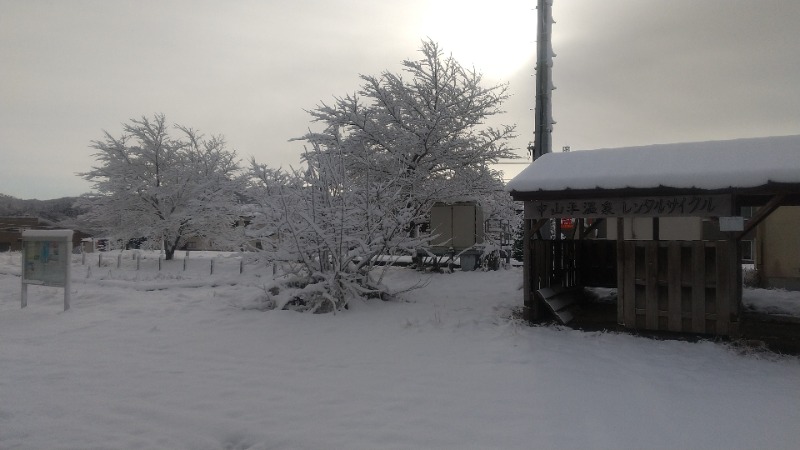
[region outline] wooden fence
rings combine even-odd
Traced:
[[[739,247],[737,241],[624,241],[621,247],[623,252],[617,255],[619,275],[617,314],[619,322],[629,328],[645,330],[657,330],[725,335],[734,334],[738,331],[739,308],[741,296],[741,277]]]
[[[631,241],[581,240],[531,240],[531,263],[527,273],[530,292],[525,304],[529,311],[538,311],[533,294],[542,288],[584,286],[617,287],[617,323],[631,329],[725,335],[738,333],[741,293],[740,251],[737,241]]]
[[[219,275],[223,274],[227,275],[242,274],[245,269],[245,259],[241,257],[230,256],[222,257],[199,257],[189,258],[188,254],[184,257],[177,257],[171,260],[165,260],[161,254],[143,256],[141,253],[133,251],[125,254],[113,252],[81,253],[81,265],[86,266],[90,272],[92,266],[105,269],[129,271],[151,271],[175,273],[188,272],[195,274]]]

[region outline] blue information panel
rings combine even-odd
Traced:
[[[33,284],[38,284],[50,286],[64,287],[66,282],[67,266],[69,259],[69,253],[66,241],[46,240],[30,240],[22,242],[24,246],[23,255],[23,282]]]

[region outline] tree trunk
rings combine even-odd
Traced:
[[[172,260],[175,252],[181,240],[181,235],[179,235],[171,241],[167,238],[164,238],[164,244],[163,244],[165,252],[165,260]]]
[[[165,260],[173,260],[175,251],[177,248],[177,240],[171,241],[168,239],[164,239],[163,244],[165,255]]]

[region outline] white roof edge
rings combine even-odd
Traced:
[[[645,146],[549,153],[542,156],[507,183],[506,190],[521,193],[526,192],[547,191],[609,189],[643,189],[664,187],[668,188],[708,190],[757,187],[772,183],[800,183],[800,135],[669,144],[655,144]]]

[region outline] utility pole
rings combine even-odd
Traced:
[[[532,154],[534,160],[543,155],[552,151],[552,142],[551,137],[553,121],[552,117],[551,94],[553,87],[551,74],[553,53],[551,42],[551,34],[553,21],[552,16],[552,0],[538,0],[537,9],[537,17],[538,23],[537,36],[536,91],[534,143]]]

